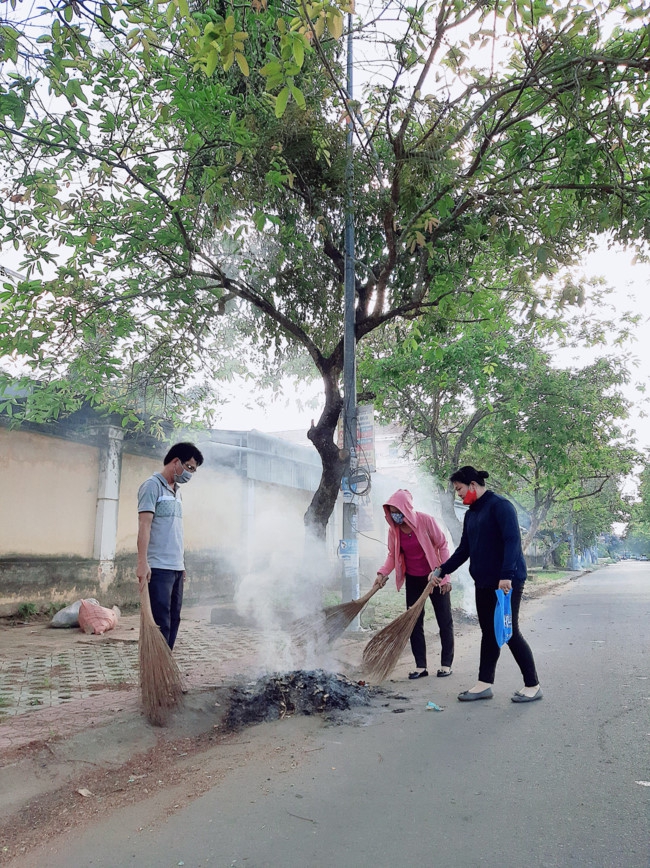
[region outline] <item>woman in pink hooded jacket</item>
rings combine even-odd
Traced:
[[[445,535],[432,516],[414,510],[411,492],[401,489],[391,496],[383,506],[389,529],[387,560],[377,573],[376,583],[383,587],[393,569],[395,569],[397,590],[406,584],[406,607],[413,605],[421,595],[430,579],[431,573],[450,557]],[[438,677],[450,676],[454,652],[454,640],[450,593],[451,585],[449,581],[443,580],[438,587],[433,588],[431,598],[440,633],[441,643],[441,666],[437,673]],[[410,641],[417,669],[409,674],[410,680],[428,676],[423,610],[411,634]]]

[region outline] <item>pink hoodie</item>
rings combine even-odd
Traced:
[[[405,562],[401,549],[399,528],[390,516],[391,508],[402,513],[424,551],[431,570],[435,569],[448,559],[450,555],[445,535],[433,517],[425,513],[418,512],[413,509],[412,496],[408,490],[400,489],[391,496],[383,506],[386,519],[389,525],[388,552],[387,562],[377,571],[387,577],[395,568],[397,589],[400,590],[405,580]],[[446,576],[442,583],[447,583],[450,579]]]

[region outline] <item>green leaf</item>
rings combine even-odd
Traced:
[[[276,98],[275,113],[276,118],[280,118],[285,114],[290,93],[289,87],[285,86],[279,93]]]
[[[275,76],[281,74],[283,68],[281,63],[277,60],[273,60],[268,63],[262,67],[259,70],[262,75],[266,77],[271,76]]]
[[[12,119],[17,129],[23,126],[26,114],[26,106],[23,100],[15,93],[9,92],[10,93],[0,94],[0,117],[4,118],[8,116]]]
[[[338,10],[332,10],[327,13],[327,22],[328,28],[333,38],[337,40],[342,37],[344,29],[343,16]]]
[[[249,66],[245,56],[240,52],[235,52],[235,59],[238,65],[240,70],[245,77],[248,77],[250,73]]]
[[[300,68],[302,68],[304,61],[304,45],[302,41],[302,37],[293,40],[293,58],[296,64]]]
[[[211,77],[215,71],[219,60],[219,53],[216,49],[212,49],[209,53],[206,62],[206,66],[205,71],[207,76]]]
[[[290,86],[291,93],[294,99],[298,106],[302,109],[306,109],[306,102],[305,97],[303,93],[299,88],[294,85]]]

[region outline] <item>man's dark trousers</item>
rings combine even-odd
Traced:
[[[183,597],[184,577],[184,571],[171,570],[152,568],[149,586],[149,592],[153,617],[170,648],[173,649],[178,631]]]

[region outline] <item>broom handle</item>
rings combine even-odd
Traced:
[[[365,605],[378,590],[380,590],[379,586],[374,587],[374,585],[366,594],[359,598],[356,602]]]
[[[150,624],[155,624],[151,607],[150,598],[148,588],[148,583],[145,583],[139,587],[140,603],[142,614],[145,620]]]
[[[427,597],[432,593],[433,587],[431,583],[427,583],[427,585],[425,589],[414,605],[408,608],[412,608],[416,606],[423,606],[426,602]]]

